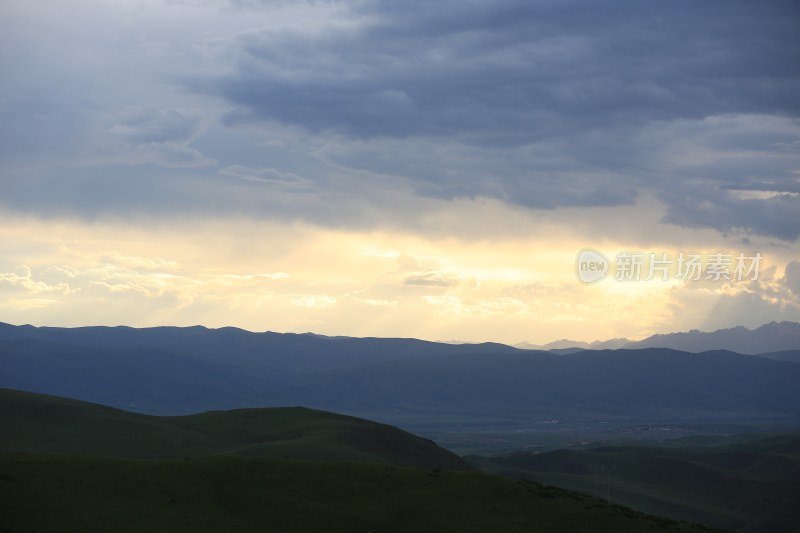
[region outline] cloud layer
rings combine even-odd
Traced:
[[[190,2],[76,0],[68,3],[13,0],[3,3],[0,31],[0,218],[2,312],[56,324],[82,315],[88,324],[105,318],[92,310],[115,303],[112,320],[140,324],[154,320],[222,325],[221,318],[259,330],[261,312],[290,331],[339,327],[356,334],[415,334],[431,338],[462,337],[477,331],[486,338],[522,340],[532,324],[548,323],[542,332],[582,330],[590,337],[630,336],[672,329],[686,316],[686,327],[723,326],[797,316],[800,240],[800,19],[798,2],[733,0],[649,2],[550,0],[327,1],[217,0]],[[705,286],[609,288],[593,293],[564,276],[576,251],[587,246],[609,251],[762,251],[774,271],[759,284],[709,288]],[[119,232],[100,249],[91,236],[105,227]],[[205,241],[187,258],[177,252],[182,239]],[[281,261],[264,252],[256,265],[247,258],[265,244]],[[353,258],[389,262],[371,270]],[[62,224],[74,224],[75,234],[54,231]],[[592,325],[597,314],[607,317],[602,326]]]
[[[416,2],[397,4],[379,1],[353,4],[349,25],[311,34],[267,29],[245,33],[229,44],[239,58],[231,73],[193,84],[194,89],[218,95],[236,107],[226,116],[229,123],[283,123],[335,140],[326,144],[321,156],[334,164],[407,179],[417,194],[442,198],[486,196],[536,209],[570,206],[612,206],[631,203],[638,191],[651,190],[670,206],[665,222],[796,240],[800,234],[799,169],[800,41],[795,30],[800,17],[796,4],[782,1],[765,6],[744,2],[676,2],[635,5],[618,2],[512,2]],[[739,189],[770,192],[766,197],[741,200],[731,193]]]
[[[667,206],[664,223],[796,241],[800,235],[800,68],[799,7],[788,0],[763,5],[745,1],[618,3],[489,0],[392,3],[378,0],[315,2],[100,3],[84,0],[70,7],[75,16],[33,3],[11,2],[3,21],[4,80],[0,87],[0,150],[4,150],[3,207],[14,210],[86,216],[185,213],[301,219],[325,225],[410,227],[409,212],[435,210],[457,198],[489,198],[537,212],[562,208],[633,205],[642,194],[654,195]],[[229,177],[251,182],[247,188]]]

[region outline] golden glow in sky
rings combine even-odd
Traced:
[[[306,1],[210,0],[204,1],[4,0],[0,14],[0,321],[54,326],[111,325],[194,325],[359,336],[402,336],[439,340],[543,343],[563,338],[587,341],[694,329],[706,330],[800,318],[800,95],[798,11],[791,3],[742,2],[729,9],[669,2],[623,7],[612,2],[422,1]],[[613,258],[620,252],[763,254],[759,279],[579,283],[575,270],[576,255],[587,247]]]
[[[332,230],[309,225],[247,220],[198,220],[145,225],[115,222],[93,223],[6,218],[0,236],[5,262],[0,276],[0,321],[56,326],[111,325],[149,326],[176,325],[236,326],[255,331],[305,332],[357,336],[403,336],[437,340],[520,342],[544,343],[562,338],[587,341],[619,337],[640,338],[657,332],[725,327],[732,322],[755,326],[774,318],[796,318],[798,296],[786,288],[783,270],[790,257],[775,250],[767,254],[757,282],[616,281],[610,278],[591,286],[579,282],[575,272],[576,254],[588,243],[610,255],[623,250],[681,251],[673,245],[636,247],[566,232],[559,221],[551,227],[539,218],[529,218],[530,238],[518,235],[504,239],[441,238],[392,230],[376,231]],[[517,214],[497,211],[492,220],[522,223]],[[691,232],[680,230],[671,239],[691,242]],[[471,211],[488,211],[502,207],[475,205]]]

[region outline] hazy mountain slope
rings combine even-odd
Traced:
[[[497,344],[450,345],[410,339],[361,339],[273,333],[254,333],[234,328],[209,329],[202,327],[179,328],[167,327],[137,329],[125,327],[52,328],[0,324],[0,386],[71,397],[151,414],[183,414],[207,410],[266,405],[292,405],[304,402],[283,395],[283,388],[316,372],[354,368],[379,361],[412,360],[464,353],[498,352],[515,353],[517,349]]]
[[[229,327],[216,329],[201,327],[157,327],[153,328],[107,327],[60,328],[23,326],[16,326],[0,323],[0,340],[34,340],[94,349],[145,348],[191,355],[192,357],[221,361],[254,370],[266,371],[290,367],[293,371],[334,369],[383,360],[428,358],[433,356],[466,353],[513,353],[519,351],[512,347],[495,343],[465,344],[455,345],[414,339],[330,337],[308,334],[257,333]]]
[[[637,416],[654,418],[719,416],[732,418],[782,413],[795,418],[800,412],[800,369],[797,365],[725,352],[690,354],[669,350],[585,351],[571,355],[529,354],[461,355],[411,362],[395,362],[313,376],[292,393],[312,399],[314,404],[331,405],[349,409],[398,409],[413,412],[483,413],[487,414],[589,417],[614,417]]]
[[[800,500],[800,435],[786,435],[730,445],[694,448],[614,446],[585,450],[562,450],[538,454],[519,454],[494,458],[476,457],[469,458],[484,470],[516,478],[531,479],[593,494],[648,512],[676,518],[703,522],[726,528],[768,532],[795,531],[800,527],[800,508],[790,506]]]
[[[220,411],[180,417],[157,417],[131,413],[99,405],[50,396],[0,389],[0,432],[4,437],[0,444],[0,451],[72,453],[133,458],[190,457],[225,454],[316,459],[361,460],[434,468],[463,469],[470,468],[461,458],[427,440],[390,426],[356,418],[298,407]]]
[[[634,341],[626,338],[615,338],[602,341],[598,340],[592,342],[576,341],[568,339],[562,339],[542,345],[524,342],[513,345],[521,349],[550,351],[551,350],[565,350],[574,348],[600,350],[607,349],[619,349]]]
[[[745,354],[754,354],[800,349],[800,323],[792,322],[772,322],[752,330],[742,327],[718,330],[711,332],[703,332],[695,330],[687,332],[655,335],[643,340],[627,344],[624,348],[645,348],[654,347],[669,348],[691,352],[698,352],[723,349]]]
[[[795,350],[790,350],[775,352],[765,353],[757,354],[761,357],[781,361],[787,361],[796,363],[800,363],[800,349]]]
[[[563,339],[545,344],[535,344],[527,342],[517,343],[515,347],[528,350],[561,351],[575,348],[597,350],[614,349],[668,348],[695,353],[714,350],[728,350],[738,353],[755,355],[765,353],[800,349],[800,324],[793,322],[771,322],[753,330],[743,327],[738,327],[706,332],[695,330],[684,332],[654,335],[640,341],[633,341],[623,338],[618,338],[602,341],[586,342]]]
[[[13,341],[0,340],[0,386],[85,400],[146,413],[181,414],[208,410],[261,405],[265,391],[273,391],[281,384],[280,375],[287,372],[256,372],[247,367],[197,356],[192,353],[178,353],[150,347],[130,347],[123,341],[119,346],[97,347],[76,346],[45,341],[22,339]],[[285,405],[275,394],[270,394],[270,405]]]
[[[454,422],[459,414],[484,423],[508,417],[531,421],[542,417],[603,420],[646,419],[721,419],[800,417],[800,365],[721,351],[693,354],[663,349],[588,351],[566,355],[512,349],[504,346],[448,345],[401,339],[343,339],[301,335],[255,334],[230,329],[180,328],[81,328],[73,330],[3,326],[0,330],[0,386],[59,395],[151,414],[183,414],[209,410],[268,405],[298,405],[340,411],[395,423],[428,415]]]

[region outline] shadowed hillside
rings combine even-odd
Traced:
[[[430,442],[392,427],[348,417],[301,408],[253,409],[164,418],[135,414],[83,402],[0,389],[0,430],[5,437],[0,452],[0,499],[3,503],[3,531],[104,531],[195,532],[210,531],[341,532],[364,531],[399,532],[572,532],[709,531],[703,527],[646,515],[579,494],[530,482],[514,481],[472,471],[463,460]]]
[[[636,533],[654,531],[669,533],[710,531],[703,527],[644,515],[620,506],[610,506],[585,496],[535,483],[508,480],[475,472],[439,471],[365,463],[319,462],[230,456],[180,460],[137,460],[83,457],[0,454],[0,496],[6,509],[2,521],[6,531],[222,532],[393,532],[402,533],[425,532],[484,533],[488,532],[563,533]]]
[[[529,479],[591,494],[647,512],[680,519],[691,520],[742,531],[770,533],[798,531],[800,524],[800,434],[761,438],[751,437],[746,441],[727,445],[698,447],[614,446],[582,450],[561,450],[538,454],[519,453],[500,457],[471,457],[472,462],[486,471],[518,479]]]
[[[67,453],[134,458],[192,457],[224,454],[326,460],[368,461],[433,468],[472,469],[461,458],[427,440],[390,426],[356,418],[298,407],[224,411],[177,417],[159,417],[137,414],[74,400],[0,389],[0,432],[5,436],[0,443],[0,451]]]

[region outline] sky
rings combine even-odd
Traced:
[[[248,330],[512,343],[645,337],[655,333],[759,325],[775,320],[800,321],[800,4],[794,1],[739,1],[405,0],[171,0],[3,0],[0,14],[0,322],[54,326],[117,325],[237,326]],[[590,249],[606,274],[588,284],[579,255]],[[701,269],[687,278],[678,260],[697,257]]]

